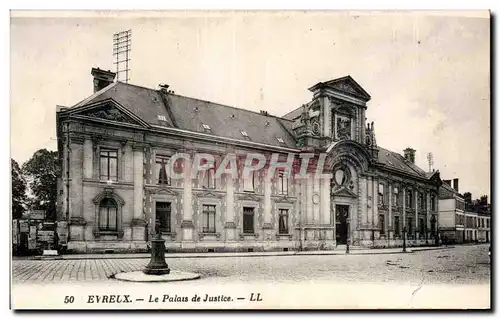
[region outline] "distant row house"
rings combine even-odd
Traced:
[[[483,196],[480,200],[472,201],[470,193],[459,194],[459,181],[456,177],[453,181],[453,187],[451,180],[444,180],[439,191],[439,230],[441,238],[444,242],[453,243],[458,243],[489,242],[491,237],[490,222],[490,208],[487,202],[487,196]]]

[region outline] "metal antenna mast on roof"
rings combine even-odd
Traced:
[[[427,156],[429,167],[429,172],[432,172],[433,168],[433,155],[432,153],[428,153]]]
[[[121,81],[127,83],[130,79],[129,74],[130,70],[129,66],[131,46],[131,30],[116,32],[113,36],[113,51],[114,63],[116,66],[117,81]]]

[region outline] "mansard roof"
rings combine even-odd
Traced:
[[[426,172],[416,165],[403,157],[401,154],[397,153],[381,147],[378,147],[379,151],[378,156],[378,163],[385,165],[389,168],[397,170],[402,171],[407,174],[413,175],[422,178],[429,179],[435,172]]]
[[[291,132],[292,122],[267,114],[260,113],[202,100],[170,93],[164,93],[160,91],[121,82],[116,82],[107,87],[72,107],[73,108],[81,107],[101,101],[112,99],[146,122],[152,125],[171,127],[245,141],[249,141],[281,147],[295,148],[295,140]],[[242,132],[246,132],[248,139]]]

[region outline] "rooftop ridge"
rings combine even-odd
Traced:
[[[278,118],[280,117],[270,114],[263,114],[257,111],[249,110],[250,109],[241,108],[229,105],[211,101],[205,100],[198,98],[182,95],[169,92],[168,95],[172,95],[180,97],[198,101],[206,103],[208,103],[220,106],[225,107],[231,108],[236,110],[240,110],[256,114],[265,117],[271,117]],[[119,82],[119,83],[127,85],[134,86],[139,88],[146,89],[152,91],[158,92],[158,90],[138,85],[129,83]]]

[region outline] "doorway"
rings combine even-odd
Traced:
[[[349,211],[349,205],[336,205],[336,239],[337,245],[341,244],[339,245],[347,244],[348,231],[348,227],[347,222]]]

